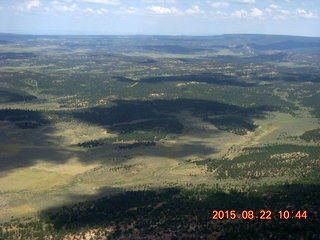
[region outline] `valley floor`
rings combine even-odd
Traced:
[[[289,114],[274,112],[267,114],[264,119],[255,120],[259,127],[255,132],[250,132],[246,135],[241,136],[219,130],[211,124],[191,115],[187,112],[183,112],[179,117],[181,121],[186,126],[182,134],[169,136],[151,147],[140,147],[133,149],[118,149],[111,144],[98,147],[91,151],[87,151],[73,144],[89,139],[110,136],[104,129],[75,122],[58,123],[49,130],[45,127],[34,130],[18,130],[9,123],[1,124],[1,131],[5,133],[0,137],[7,142],[0,145],[1,155],[3,159],[1,169],[8,169],[1,172],[0,185],[1,221],[7,220],[12,216],[34,216],[41,211],[58,205],[65,205],[90,199],[98,194],[104,189],[102,196],[113,194],[128,190],[139,190],[178,186],[186,187],[191,183],[195,185],[203,184],[218,185],[224,188],[242,186],[247,184],[246,180],[217,179],[215,173],[207,171],[206,166],[195,164],[199,161],[208,158],[222,158],[226,161],[245,153],[244,148],[273,144],[290,143],[303,145],[307,142],[294,138],[307,130],[318,127],[317,120],[306,113],[293,116]],[[253,185],[259,185],[264,183],[281,182],[294,180],[288,176],[276,179],[265,178],[249,183]],[[35,136],[50,136],[49,141],[43,142]]]

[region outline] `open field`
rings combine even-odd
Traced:
[[[255,122],[260,126],[257,130],[244,136],[240,136],[219,130],[211,124],[193,116],[187,111],[178,116],[185,127],[182,134],[178,136],[171,135],[162,140],[155,146],[119,151],[115,147],[106,145],[99,147],[93,151],[87,151],[74,145],[79,142],[104,137],[113,137],[114,135],[107,133],[105,129],[73,122],[65,123],[61,122],[54,125],[55,130],[47,134],[41,129],[31,132],[25,131],[23,141],[19,144],[7,143],[2,145],[2,157],[6,157],[6,162],[19,163],[19,166],[5,166],[14,169],[3,172],[0,181],[1,199],[10,199],[2,213],[3,220],[12,215],[18,216],[28,214],[32,215],[51,206],[71,203],[68,196],[75,195],[91,195],[96,193],[98,189],[109,187],[123,189],[144,189],[171,186],[185,186],[189,184],[204,184],[226,186],[231,184],[235,187],[245,185],[245,181],[231,182],[217,180],[212,173],[206,171],[206,167],[195,164],[203,159],[212,158],[227,158],[231,159],[243,153],[245,148],[267,144],[283,143],[306,144],[303,140],[289,138],[292,136],[298,136],[308,129],[318,126],[315,118],[294,116],[284,113],[272,113],[266,118]],[[37,131],[41,134],[49,136],[50,141],[38,147],[38,140],[33,137]],[[283,179],[279,178],[276,182],[293,181],[293,177]],[[29,206],[28,210],[20,212],[16,209],[25,208]],[[24,156],[28,157],[25,163],[21,162]],[[264,182],[270,182],[269,178],[260,180]],[[30,194],[37,194],[31,200]],[[86,196],[77,200],[85,200]],[[17,136],[10,141],[16,141]]]

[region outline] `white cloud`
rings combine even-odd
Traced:
[[[232,13],[231,15],[239,18],[244,18],[248,16],[248,12],[246,10],[240,9],[242,10],[237,10]]]
[[[176,2],[176,0],[143,0],[141,1],[145,3],[158,4],[175,4]]]
[[[117,0],[79,0],[79,2],[88,3],[96,4],[109,5],[120,5],[121,3]]]
[[[307,18],[316,18],[320,17],[311,12],[308,13],[303,15],[302,16],[302,17]]]
[[[108,13],[108,10],[104,8],[100,8],[95,10],[96,9],[89,8],[88,8],[84,9],[85,14],[86,13],[95,14],[101,15],[102,14]]]
[[[119,14],[126,15],[131,14],[135,14],[139,13],[139,10],[141,10],[135,7],[131,6],[129,7],[124,7],[116,11],[114,11],[114,13]]]
[[[139,11],[138,10],[138,9],[134,7],[130,6],[132,7],[129,7],[124,11],[129,14],[133,14]]]
[[[150,6],[152,7],[147,7],[147,9],[154,13],[159,14],[179,14],[180,12],[179,10],[173,7],[169,8],[157,6]]]
[[[208,12],[210,17],[222,19],[228,18],[229,16],[229,14],[225,12],[221,11],[217,10],[219,11],[210,11]]]
[[[214,8],[226,8],[230,6],[231,5],[227,2],[208,2],[208,4],[212,6]]]
[[[279,6],[274,4],[270,4],[269,7],[269,8],[274,9],[278,9],[279,7]]]
[[[302,9],[297,8],[299,9],[296,10],[298,14],[305,14],[308,12],[306,10]]]
[[[265,8],[265,11],[270,13],[271,12],[277,11],[280,10],[278,5],[272,4],[270,4],[269,7]]]
[[[39,7],[41,4],[40,0],[32,0],[28,2],[27,1],[27,6],[26,6],[28,10],[35,7]]]
[[[250,14],[251,16],[256,17],[260,17],[264,14],[263,13],[260,9],[256,8],[252,8]]]
[[[255,2],[255,0],[237,0],[237,2],[241,3],[250,4],[254,4]]]
[[[188,9],[186,11],[187,14],[194,15],[203,13],[200,9],[198,5],[193,5],[195,6],[191,6],[193,7]]]
[[[276,20],[283,19],[287,19],[285,18],[291,17],[289,16],[293,14],[288,10],[278,8],[276,9],[266,8],[268,9],[265,9],[267,14],[272,18]]]
[[[239,18],[252,18],[250,17],[258,18],[262,18],[263,14],[264,15],[263,11],[258,8],[251,8],[250,12],[246,11],[248,10],[242,10],[244,9],[234,11],[231,15],[231,16]]]
[[[109,12],[108,9],[103,8],[99,8],[101,9],[96,10],[97,14],[104,14]]]
[[[51,8],[46,8],[46,11],[50,10],[66,12],[73,12],[77,10],[78,9],[78,5],[77,4],[67,5],[61,2],[57,1],[53,1],[52,3],[51,1]]]
[[[13,7],[18,10],[23,11],[27,10],[28,11],[32,9],[33,8],[35,8],[40,7],[41,3],[40,0],[28,0],[30,1],[26,1],[16,5],[16,6]]]
[[[278,11],[283,15],[288,15],[291,13],[289,12],[291,11],[282,9]]]
[[[218,16],[227,16],[227,13],[220,11],[218,11],[214,13]]]
[[[317,18],[318,16],[312,12],[306,11],[308,10],[298,8],[297,10],[296,8],[296,12],[298,16],[305,18]]]
[[[268,7],[263,10],[265,11],[261,13],[262,15],[256,17],[262,17],[262,16],[270,18],[277,20],[281,19],[281,20],[285,19],[296,18],[319,18],[319,14],[318,16],[315,12],[312,12],[306,9],[300,8],[298,8],[294,10],[283,9],[276,5],[272,4]],[[253,11],[253,8],[251,14],[254,15],[259,15],[259,12],[257,11]]]
[[[85,10],[84,8],[84,12],[89,13],[94,13],[95,11],[91,8],[86,8]]]
[[[73,12],[77,9],[77,5],[75,4],[74,4],[70,6],[65,5],[58,7],[58,10],[68,12]]]

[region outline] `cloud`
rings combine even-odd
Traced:
[[[298,16],[305,18],[317,18],[318,16],[312,12],[306,11],[308,10],[298,8],[297,10],[296,8],[296,12]]]
[[[103,8],[97,9],[87,8],[83,10],[85,11],[83,12],[93,14],[97,14],[99,15],[104,14],[109,12],[107,9]]]
[[[193,7],[188,9],[186,11],[187,14],[194,15],[203,13],[200,9],[198,5],[193,5],[195,6],[191,6]]]
[[[176,2],[176,0],[143,0],[141,1],[145,3],[158,4],[175,4]]]
[[[231,5],[227,2],[208,2],[209,5],[211,5],[211,7],[216,8],[227,8]]]
[[[219,10],[217,11],[211,10],[213,11],[209,11],[208,13],[208,17],[209,16],[212,18],[225,19],[229,17],[229,13],[224,12]]]
[[[280,12],[281,10],[278,5],[272,4],[270,4],[269,7],[265,8],[265,11],[269,13],[274,12]]]
[[[110,5],[120,5],[121,3],[117,0],[79,0],[79,2],[88,3],[95,4]]]
[[[54,1],[50,3],[52,4],[51,8],[47,8],[47,10],[61,11],[64,12],[73,12],[77,10],[78,9],[78,5],[76,4],[69,5],[65,5],[64,3],[58,1]]]
[[[265,10],[266,17],[267,16],[277,20],[277,19],[281,19],[300,18],[308,18],[306,19],[315,18],[319,18],[319,14],[318,16],[315,12],[312,12],[308,10],[300,8],[298,8],[294,10],[283,9],[277,6],[278,5],[271,6],[274,4],[272,4],[267,8]],[[256,11],[254,12],[258,14],[258,11]]]
[[[96,10],[97,14],[100,14],[98,15],[103,14],[110,12],[108,10],[108,9],[103,8],[99,8],[101,9]]]
[[[150,6],[152,7],[147,7],[147,9],[154,13],[159,14],[179,14],[180,12],[179,10],[173,7],[169,8],[157,6]]]
[[[242,9],[241,10],[237,10],[232,13],[231,15],[235,17],[242,18],[244,18],[248,16],[249,15],[247,11]]]
[[[282,9],[278,11],[283,15],[289,15],[290,13],[290,11],[288,10]]]
[[[250,14],[251,16],[256,17],[260,17],[264,14],[263,13],[260,9],[256,8],[252,8]]]
[[[32,8],[36,8],[40,6],[41,4],[40,0],[30,0],[23,3],[23,4],[18,7],[21,10],[31,10]]]
[[[237,0],[237,2],[247,4],[254,4],[255,2],[255,0]]]
[[[290,9],[284,9],[277,5],[273,4],[272,4],[268,6],[268,7],[264,9],[264,11],[260,17],[263,15],[269,19],[271,18],[277,20],[281,19],[281,20],[285,19],[300,18],[308,18],[306,19],[315,18],[319,18],[319,16],[316,12],[312,12],[307,9],[300,8],[294,9],[296,10]],[[252,11],[253,16],[254,14],[259,15],[259,11]]]
[[[278,9],[280,7],[278,5],[272,4],[268,6],[270,7],[268,8],[274,9]]]
[[[91,8],[88,8],[84,9],[84,12],[89,13],[96,13],[94,12],[96,11]]]
[[[296,10],[298,14],[305,14],[308,12],[306,10],[302,9],[297,8],[299,9]]]
[[[262,18],[263,14],[264,14],[263,11],[258,8],[251,8],[250,12],[246,11],[248,10],[242,10],[244,9],[234,11],[231,15],[231,16],[239,18]]]
[[[35,7],[39,7],[41,4],[40,0],[32,0],[26,3],[27,4],[26,7],[29,11],[30,9]]]
[[[137,14],[139,13],[140,9],[132,6],[128,7],[123,7],[113,12],[113,13],[122,15]]]

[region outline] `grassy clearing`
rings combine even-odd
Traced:
[[[106,138],[112,138],[117,136],[117,134],[113,133],[109,133],[105,128],[97,126],[85,124],[85,123],[74,121],[70,122],[59,122],[53,125],[55,129],[54,133],[53,133],[49,135],[63,140],[60,144],[67,146],[68,145],[74,145],[80,142],[85,142],[93,139]]]
[[[74,158],[62,164],[50,163],[43,161],[39,161],[32,166],[26,167],[4,172],[0,179],[0,191],[1,195],[0,202],[6,201],[6,205],[3,209],[3,213],[0,218],[1,221],[7,219],[11,216],[25,216],[34,215],[43,209],[56,204],[67,203],[68,195],[73,193],[90,192],[90,188],[94,187],[94,183],[91,184],[89,188],[74,189],[74,182],[78,182],[77,177],[86,172],[99,166],[98,164],[85,164]]]
[[[37,192],[50,191],[54,186],[63,184],[70,180],[70,176],[62,174],[29,168],[29,169],[23,168],[25,169],[15,170],[14,172],[8,173],[6,177],[1,178],[0,183],[0,188],[2,192],[9,192],[7,191],[14,192],[24,191]]]
[[[242,153],[244,148],[261,144],[274,143],[279,142],[279,133],[278,128],[288,132],[285,136],[297,135],[302,132],[306,126],[315,126],[313,118],[294,116],[275,112],[261,119],[255,121],[260,127],[255,131],[244,136],[240,136],[220,130],[198,117],[193,116],[190,112],[185,111],[178,115],[178,119],[185,127],[180,135],[169,135],[152,147],[141,147],[119,150],[111,145],[106,145],[92,151],[86,151],[77,147],[69,147],[80,140],[112,136],[104,128],[77,122],[61,122],[54,124],[54,130],[47,134],[45,129],[41,128],[36,131],[44,136],[51,137],[55,147],[39,149],[40,152],[28,153],[30,157],[51,152],[52,157],[50,162],[38,160],[30,165],[4,174],[0,179],[0,190],[10,199],[14,199],[18,191],[21,201],[11,203],[7,209],[17,209],[27,202],[31,207],[27,214],[35,213],[47,207],[68,202],[68,196],[74,194],[87,194],[91,196],[99,189],[108,187],[126,189],[147,189],[151,187],[186,186],[191,182],[195,184],[218,184],[224,188],[241,188],[247,185],[272,184],[290,180],[287,175],[270,178],[266,176],[253,182],[248,183],[246,179],[240,180],[226,179],[222,181],[216,178],[215,173],[206,172],[206,165],[195,165],[198,160],[209,158],[220,158],[224,157],[235,158]],[[9,144],[12,148],[11,153],[6,152],[6,156],[13,159],[23,155],[28,149],[28,144],[34,144],[33,136],[34,132],[27,130],[24,139],[24,148]],[[61,162],[53,160],[59,157],[58,150],[73,151],[77,158],[66,155],[67,159]],[[24,192],[31,192],[36,193],[38,197],[32,198]],[[16,214],[19,210],[9,211]],[[282,137],[284,142],[287,138]],[[55,196],[58,191],[59,197]],[[78,199],[85,200],[86,197]],[[21,211],[22,215],[26,211]],[[115,169],[117,166],[122,168]],[[80,163],[77,159],[81,159]]]
[[[17,192],[21,201],[11,201],[7,208],[7,217],[11,214],[22,216],[26,211],[16,212],[26,203],[33,208],[27,214],[35,213],[50,206],[67,202],[69,194],[94,194],[97,189],[107,187],[131,189],[144,189],[152,186],[154,187],[189,184],[187,182],[203,183],[208,181],[208,176],[204,175],[205,167],[200,167],[186,160],[196,159],[216,153],[215,147],[219,141],[222,150],[223,136],[229,138],[236,135],[220,132],[219,137],[215,140],[216,129],[211,124],[203,122],[198,117],[188,118],[188,126],[185,131],[178,139],[164,140],[153,148],[138,147],[130,150],[126,149],[120,151],[110,146],[104,146],[93,152],[84,151],[76,147],[68,147],[69,151],[74,151],[82,162],[80,162],[75,158],[70,158],[63,161],[59,161],[59,152],[79,140],[107,136],[104,128],[73,122],[59,123],[54,125],[56,131],[45,133],[46,129],[37,129],[38,133],[51,138],[51,143],[54,143],[54,147],[45,146],[32,153],[27,149],[36,143],[32,136],[37,133],[27,130],[24,139],[24,148],[20,150],[20,157],[26,154],[31,158],[35,158],[40,155],[51,155],[49,162],[40,159],[31,165],[7,172],[0,180],[0,188],[3,195],[10,199],[14,200]],[[213,130],[211,135],[208,131],[205,140],[201,135],[207,131],[203,127]],[[15,160],[19,156],[13,154],[8,157]],[[120,164],[124,167],[117,170],[113,169]],[[31,198],[28,193],[35,193],[36,197]],[[131,155],[128,159],[121,160],[125,155]],[[195,146],[189,145],[191,140]],[[126,165],[134,166],[127,169]],[[60,196],[56,196],[57,191]]]

